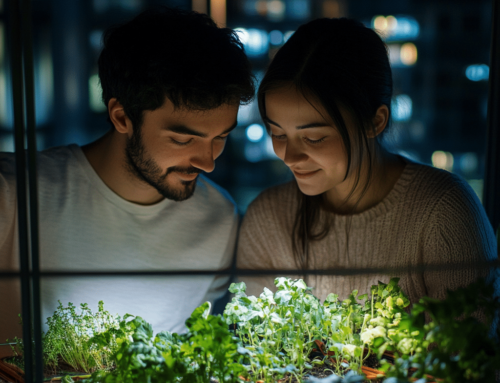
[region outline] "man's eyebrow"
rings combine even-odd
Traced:
[[[196,136],[204,138],[208,137],[209,136],[205,133],[199,132],[189,127],[182,125],[171,125],[166,128],[166,130],[168,130],[178,134]],[[230,132],[234,129],[235,129],[237,125],[237,121],[235,121],[230,127],[221,133],[221,135],[226,134]]]
[[[326,127],[331,126],[328,123],[324,122],[315,122],[307,124],[298,126],[297,125],[296,129],[299,130],[311,128],[324,127]],[[281,128],[281,126],[267,117],[263,117],[265,121],[278,127]]]
[[[200,137],[205,138],[207,137],[207,134],[199,132],[193,129],[183,125],[171,125],[173,126],[169,126],[165,129],[175,133],[185,135],[191,135]]]

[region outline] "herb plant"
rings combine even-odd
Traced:
[[[384,368],[387,372],[387,376],[393,376],[403,382],[407,382],[410,366],[414,371],[412,377],[423,379],[433,377],[445,383],[462,382],[495,382],[495,371],[500,368],[500,347],[498,343],[500,336],[500,329],[497,324],[500,307],[499,300],[495,296],[494,287],[481,280],[469,286],[453,291],[449,291],[446,299],[441,301],[427,297],[422,298],[419,303],[414,305],[410,316],[406,317],[399,325],[399,329],[410,332],[417,335],[415,340],[418,344],[413,355],[400,355],[393,365],[386,364]],[[432,320],[426,324],[426,315]]]
[[[222,317],[209,315],[210,306],[208,302],[198,307],[186,321],[187,332],[183,334],[163,332],[154,335],[151,325],[142,319],[128,314],[121,320],[104,311],[102,301],[96,314],[82,304],[80,314],[72,304],[65,308],[61,304],[48,322],[49,330],[43,337],[44,359],[49,368],[54,369],[63,362],[77,370],[95,371],[86,383],[178,382],[193,383],[279,382],[352,383],[365,381],[363,365],[368,357],[377,359],[386,375],[377,376],[377,381],[386,383],[433,382],[495,382],[495,370],[500,364],[500,327],[491,325],[498,316],[500,304],[493,287],[482,281],[449,293],[444,302],[425,297],[408,312],[409,300],[398,285],[398,278],[392,278],[388,284],[380,282],[371,288],[370,295],[359,295],[356,289],[343,301],[333,292],[322,302],[311,294],[311,289],[301,279],[276,278],[277,293],[265,288],[259,297],[245,295],[245,283],[232,283],[229,289],[235,296],[227,306]],[[322,379],[310,376],[316,366],[330,371],[331,375]],[[390,350],[393,364],[382,358]],[[72,377],[65,377],[63,381],[71,383]],[[18,340],[18,347],[22,348],[22,342]]]
[[[152,327],[140,317],[126,316],[119,326],[119,330],[113,329],[96,337],[91,341],[100,344],[107,343],[109,339],[116,336],[119,348],[114,357],[117,368],[110,372],[100,371],[93,374],[87,383],[102,382],[118,382],[122,383],[143,382],[174,382],[209,383],[213,377],[220,382],[237,382],[239,374],[245,372],[240,362],[241,356],[237,351],[238,346],[236,341],[221,317],[209,315],[210,305],[206,302],[195,310],[185,323],[189,331],[185,334],[161,332],[154,337]]]
[[[225,309],[224,316],[227,324],[237,326],[236,332],[241,342],[240,352],[246,355],[248,372],[255,378],[271,382],[281,378],[286,374],[295,376],[297,380],[301,379],[316,365],[325,363],[324,358],[309,358],[317,341],[325,342],[327,350],[336,354],[332,369],[338,374],[343,374],[347,369],[360,373],[364,359],[369,356],[372,349],[379,354],[389,348],[396,349],[407,344],[403,340],[412,336],[407,331],[400,335],[390,331],[399,323],[404,309],[410,302],[397,285],[398,279],[392,279],[388,285],[381,283],[372,290],[372,298],[368,302],[366,294],[358,297],[358,291],[353,291],[347,300],[339,301],[337,294],[330,294],[323,303],[313,296],[304,281],[278,277],[275,281],[278,291],[274,294],[266,287],[259,298],[245,295],[246,287],[244,283],[233,283],[229,290],[236,295]],[[408,352],[412,348],[406,347]]]
[[[110,369],[113,365],[111,358],[117,347],[116,342],[111,338],[107,344],[100,347],[87,343],[91,337],[118,326],[119,318],[112,315],[104,309],[102,300],[98,305],[98,311],[93,313],[87,304],[82,304],[78,313],[75,306],[70,302],[65,308],[59,300],[59,304],[53,315],[47,319],[48,331],[42,334],[42,344],[44,365],[47,370],[56,373],[61,364],[67,365],[65,369],[71,368],[76,371],[87,372]],[[14,354],[22,357],[24,349],[22,339],[15,338],[16,344],[13,348]],[[23,360],[20,367],[24,367]]]

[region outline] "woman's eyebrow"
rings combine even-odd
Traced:
[[[329,127],[330,126],[328,123],[324,122],[313,122],[315,123],[304,124],[306,125],[297,126],[296,129],[299,130],[311,128],[325,127]]]
[[[280,128],[281,128],[281,126],[267,117],[266,115],[264,118],[263,118],[265,122],[272,124]]]

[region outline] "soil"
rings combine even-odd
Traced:
[[[44,377],[46,381],[53,381],[51,379],[61,377],[68,375],[77,375],[73,378],[75,381],[82,380],[76,376],[90,375],[91,373],[79,371],[76,370],[61,360],[58,365],[59,365],[59,369],[57,371],[55,370],[46,368],[44,371]],[[12,365],[17,366],[21,365],[21,357],[14,357],[10,358],[7,358],[2,361]],[[6,382],[0,379],[0,383],[6,383]]]

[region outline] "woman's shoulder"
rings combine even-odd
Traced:
[[[290,211],[297,206],[299,199],[299,190],[295,181],[294,180],[287,183],[274,186],[264,190],[250,203],[247,212],[262,211],[268,212],[270,211],[281,212]]]
[[[475,205],[480,203],[476,194],[467,182],[461,177],[453,173],[424,164],[409,161],[407,165],[408,168],[406,172],[411,174],[411,179],[408,183],[408,187],[407,192],[408,196],[421,204],[427,202],[431,205],[446,203],[448,201],[460,201],[470,203]]]
[[[292,181],[287,183],[271,187],[261,192],[249,205],[243,219],[243,226],[256,224],[260,227],[267,227],[269,230],[272,227],[280,227],[284,225],[288,226],[289,223],[292,222],[296,213],[299,199],[299,190],[295,181]]]
[[[426,165],[414,163],[408,164],[414,168],[415,173],[412,181],[409,186],[407,194],[407,201],[411,201],[412,208],[407,209],[407,213],[414,217],[421,216],[427,232],[433,231],[437,234],[452,230],[455,234],[446,233],[445,238],[458,237],[464,237],[470,235],[481,237],[487,242],[494,236],[489,220],[477,194],[467,182],[461,177],[452,173]]]

